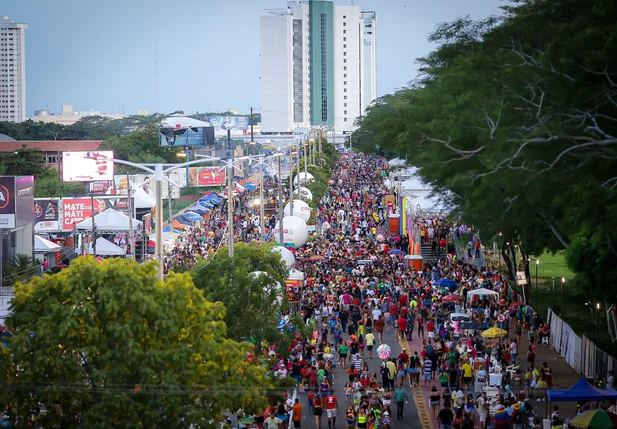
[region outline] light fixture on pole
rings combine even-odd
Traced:
[[[535,279],[535,283],[536,293],[538,289],[538,273],[539,259],[536,259],[536,266]]]
[[[560,317],[562,316],[564,312],[563,303],[563,287],[565,283],[565,277],[562,277],[561,280],[561,284],[560,303]]]

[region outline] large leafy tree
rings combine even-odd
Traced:
[[[19,415],[28,415],[42,404],[48,412],[40,417],[40,425],[47,427],[62,423],[66,427],[118,428],[151,427],[213,427],[212,419],[219,419],[225,410],[257,410],[264,405],[262,394],[272,386],[261,367],[248,363],[246,357],[251,345],[226,338],[225,310],[222,304],[207,301],[201,291],[194,287],[189,274],[171,274],[164,282],[158,281],[154,264],[140,265],[130,260],[114,259],[100,263],[91,258],[80,259],[58,274],[35,279],[28,285],[17,284],[8,325],[16,331],[9,344],[10,353],[3,352],[0,378],[5,386],[0,392],[1,399]]]
[[[288,331],[282,332],[277,328],[281,307],[284,303],[282,298],[288,271],[278,252],[272,252],[272,244],[257,244],[237,243],[234,247],[234,258],[229,258],[227,248],[222,248],[210,259],[201,262],[192,273],[195,285],[204,291],[204,295],[208,300],[223,303],[227,311],[225,318],[229,338],[236,340],[251,340],[259,351],[263,340],[278,347],[277,351],[285,355],[292,337]],[[296,330],[302,329],[299,323],[295,323]]]
[[[585,229],[595,229],[594,246],[603,241],[603,247],[616,256],[614,243],[617,238],[610,215],[617,207],[617,153],[616,54],[611,45],[617,36],[617,26],[611,18],[617,10],[617,4],[608,0],[584,3],[573,0],[516,0],[504,8],[503,17],[476,22],[466,18],[440,25],[430,40],[439,44],[439,48],[420,61],[421,77],[405,89],[379,99],[362,120],[353,140],[365,150],[379,150],[388,155],[409,156],[410,162],[419,168],[419,174],[468,222],[479,226],[485,241],[501,235],[503,252],[512,275],[517,268],[513,254],[537,254],[545,249],[555,251],[565,248]],[[523,257],[522,268],[527,268]]]

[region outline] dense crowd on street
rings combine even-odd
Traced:
[[[435,264],[424,264],[420,271],[411,270],[404,256],[409,250],[408,236],[389,232],[388,209],[381,198],[390,192],[383,183],[388,163],[382,158],[356,155],[344,157],[338,162],[326,193],[320,200],[316,221],[320,234],[313,235],[306,245],[295,251],[295,269],[304,273],[305,279],[299,298],[302,318],[313,334],[306,338],[297,338],[288,352],[266,350],[280,359],[272,371],[279,377],[295,377],[301,395],[307,395],[309,410],[303,410],[300,402],[289,398],[255,419],[258,425],[270,429],[286,425],[291,411],[294,427],[300,427],[303,415],[309,414],[319,429],[327,422],[329,429],[342,419],[348,428],[388,428],[403,418],[409,387],[421,386],[429,390],[429,403],[435,423],[444,429],[484,428],[492,421],[497,429],[535,427],[536,417],[532,400],[543,402],[552,383],[552,369],[547,362],[536,362],[536,342],[548,335],[548,327],[523,304],[510,298],[506,283],[499,272],[470,262],[479,257],[480,239],[471,227],[450,222],[438,216],[424,216],[413,220],[422,244],[430,244],[439,257]],[[225,237],[227,214],[226,204],[210,211],[207,221],[192,228],[168,255],[169,268],[176,264],[191,264],[215,251]],[[246,206],[254,193],[237,195],[235,217],[239,240],[258,238],[258,231],[252,235],[254,213]],[[393,331],[403,346],[400,354],[393,357],[384,352],[383,332]],[[344,397],[336,397],[333,388],[335,370],[347,373]],[[452,247],[451,242],[468,237],[465,255],[445,257]],[[492,326],[506,333],[493,339],[485,339],[480,333]],[[527,354],[527,368],[514,367],[518,353]],[[529,350],[518,350],[523,331],[529,336]],[[380,372],[370,371],[367,360],[381,359]],[[455,282],[455,288],[435,286],[444,277]],[[277,183],[268,181],[266,196],[274,191]],[[552,416],[556,425],[561,421],[556,409]],[[514,328],[515,338],[507,339],[510,326]],[[478,289],[489,290],[487,294],[469,294]],[[461,313],[466,317],[456,321],[451,315]],[[273,227],[275,220],[266,219],[267,228]]]

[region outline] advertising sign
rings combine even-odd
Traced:
[[[516,274],[516,284],[520,286],[523,286],[528,284],[526,276],[525,271],[517,271]]]
[[[226,170],[218,167],[202,167],[200,168],[194,167],[189,169],[189,184],[192,186],[218,186],[225,185],[226,181]]]
[[[91,198],[63,198],[61,201],[63,215],[62,224],[64,230],[72,230],[75,224],[79,223],[86,219],[90,218],[92,214]],[[95,199],[94,202],[94,206],[95,214],[98,214],[100,206],[100,202]]]
[[[59,215],[58,200],[43,199],[34,201],[34,226],[35,232],[58,231],[59,229]]]
[[[15,228],[15,177],[10,177],[4,176],[0,178],[0,229],[7,228]]]
[[[21,176],[15,178],[15,223],[17,228],[33,223],[34,209],[34,176]]]
[[[163,128],[159,128],[159,146],[176,146],[180,147],[189,146],[214,146],[215,142],[214,131],[214,127],[173,128],[168,127]]]
[[[210,124],[216,132],[231,130],[239,130],[246,131],[249,127],[249,118],[245,116],[210,116],[209,119]]]
[[[103,181],[109,181],[113,180],[114,169],[113,162],[108,160],[114,157],[113,151],[96,151],[88,152],[85,151],[81,152],[63,152],[62,165],[62,180],[66,182],[80,182]]]

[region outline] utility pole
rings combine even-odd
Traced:
[[[250,125],[251,141],[251,145],[254,144],[254,140],[253,123],[253,107],[251,107],[250,110]],[[262,168],[263,170],[263,167]]]
[[[261,227],[260,233],[261,241],[265,243],[265,220],[264,195],[263,190],[264,192],[264,161],[263,156],[260,160],[260,197],[259,195],[260,201],[260,229]]]
[[[277,157],[278,171],[278,186],[279,220],[279,244],[284,247],[283,219],[283,207],[282,184],[281,160],[281,155]]]
[[[298,180],[297,189],[301,188],[300,187],[300,176],[301,170],[300,153],[302,145],[298,145],[297,154],[297,174]],[[293,194],[292,196],[292,201],[293,199]]]
[[[172,203],[172,197],[171,199],[172,193],[172,186],[170,182],[168,182],[168,222],[171,227],[172,225],[172,218],[173,214]],[[162,194],[162,190],[161,188],[161,192]]]
[[[292,179],[293,167],[292,162],[293,164],[292,146],[290,146],[289,149],[289,177],[288,175],[289,183],[289,196],[290,212],[290,216],[293,216],[293,183]],[[299,182],[299,176],[298,179],[298,184]]]
[[[133,216],[134,218],[133,210],[134,212],[131,193],[131,189],[129,177],[129,172],[126,173],[127,185],[128,204],[129,214],[129,238],[128,242],[130,247],[130,252],[131,258],[135,259],[135,232],[133,229]]]
[[[92,236],[93,250],[93,254],[95,258],[97,257],[96,238],[95,212],[94,197],[94,182],[91,182],[90,194],[91,200],[91,220]]]
[[[229,241],[228,245],[229,253],[229,257],[232,258],[234,257],[234,205],[233,182],[233,158],[229,158],[227,162],[228,164],[227,168],[228,180],[228,198],[227,202],[228,206],[228,225]]]

